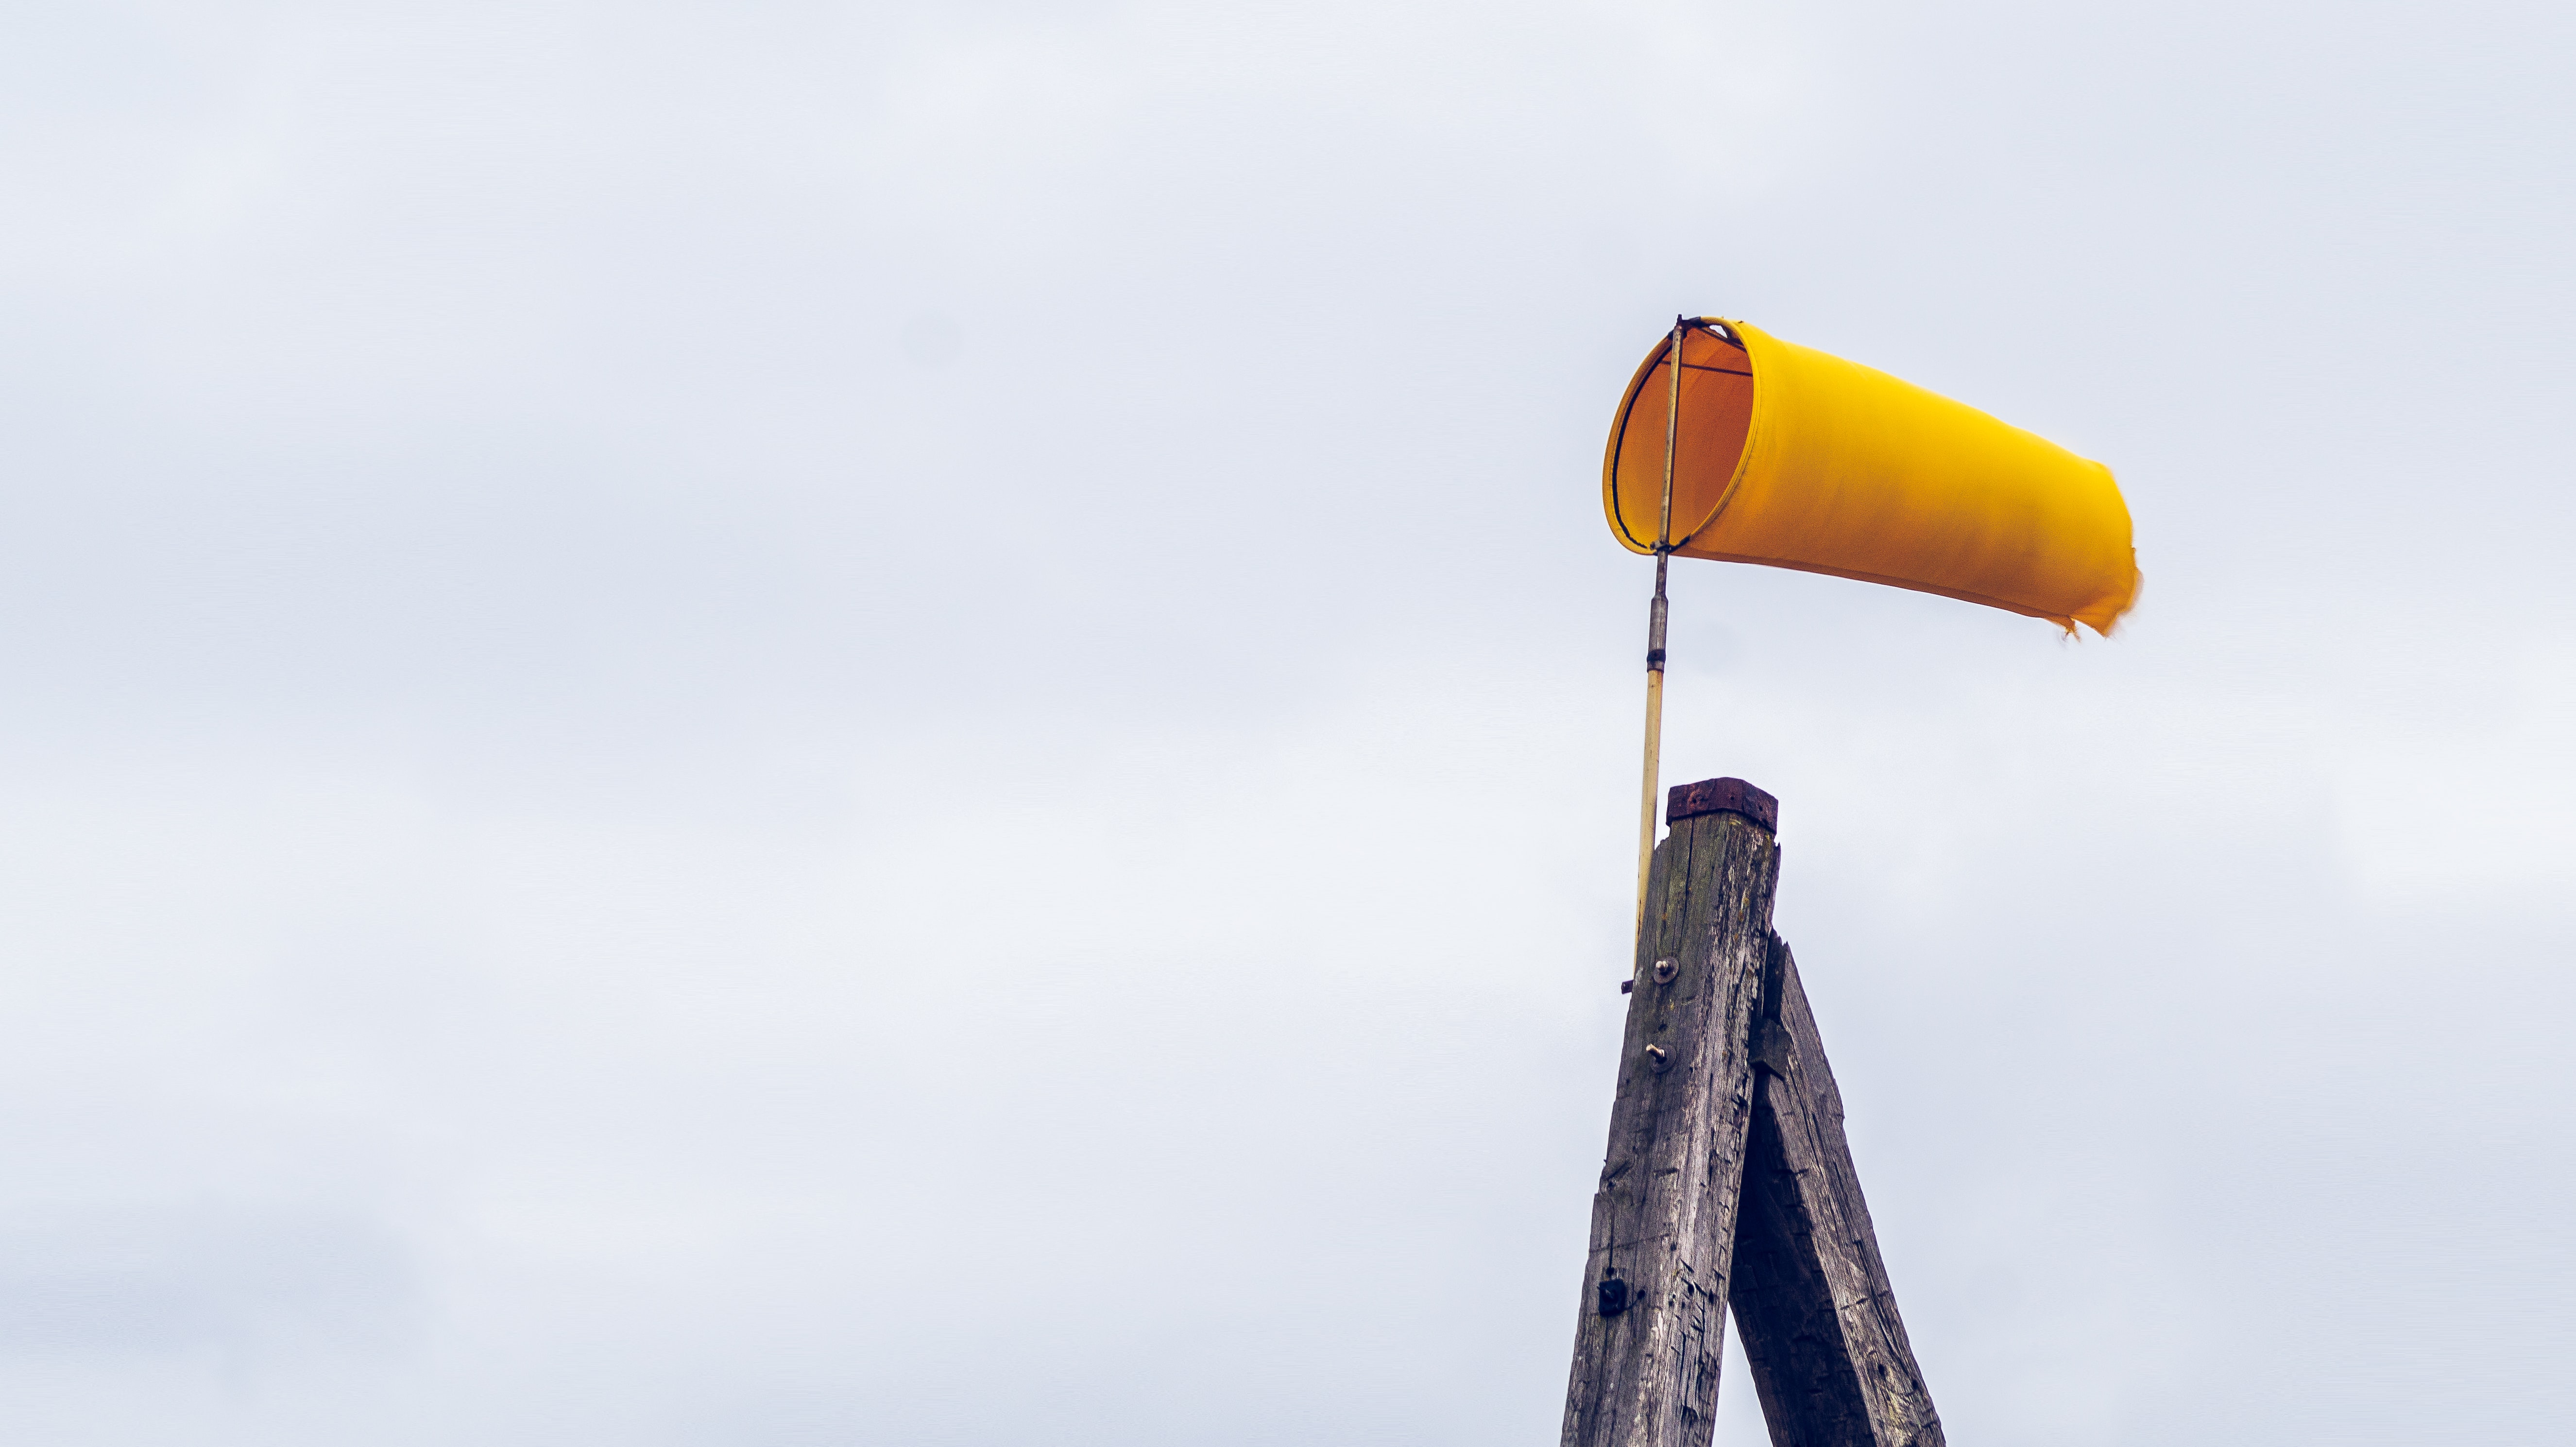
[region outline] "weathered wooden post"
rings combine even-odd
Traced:
[[[1732,1302],[1775,1447],[1941,1447],[1943,1438],[1895,1308],[1842,1130],[1840,1101],[1788,949],[1769,928],[1778,864],[1776,799],[1731,777],[1673,788],[1666,811],[1670,833],[1655,852],[1604,1167],[1597,1192],[1562,1437],[1563,1447],[1705,1447],[1711,1440],[1726,1314]]]
[[[1593,1206],[1590,1248],[1562,1438],[1565,1447],[1678,1447],[1710,1440],[1738,1203],[1752,1106],[1750,1047],[1765,972],[1777,861],[1776,800],[1739,779],[1720,779],[1674,788],[1666,811],[1670,832],[1654,854],[1603,1173]]]
[[[1844,1132],[1842,1104],[1790,950],[1776,934],[1771,937],[1762,1002],[1754,1033],[1754,1101],[1733,1259],[1730,1301],[1772,1440],[1779,1447],[1943,1447],[1943,1433],[1898,1312]]]

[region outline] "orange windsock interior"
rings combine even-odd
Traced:
[[[1742,347],[1712,331],[1694,327],[1684,334],[1670,541],[1682,543],[1713,517],[1738,466],[1753,416],[1754,384],[1750,358]],[[1635,551],[1651,552],[1658,540],[1672,374],[1669,341],[1648,357],[1628,387],[1610,443],[1610,519],[1622,542]]]

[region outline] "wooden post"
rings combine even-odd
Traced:
[[[1711,1438],[1739,1190],[1752,1108],[1750,1046],[1768,954],[1769,926],[1777,864],[1774,799],[1740,780],[1723,779],[1674,788],[1667,811],[1671,832],[1655,853],[1603,1174],[1594,1202],[1591,1239],[1562,1436],[1563,1447],[1697,1447]]]
[[[1597,1195],[1562,1436],[1563,1447],[1707,1447],[1712,1438],[1725,1315],[1733,1307],[1774,1447],[1944,1447],[1943,1434],[1896,1308],[1842,1126],[1842,1104],[1789,948],[1768,927],[1778,868],[1775,799],[1738,779],[1719,779],[1673,788],[1666,811],[1671,832],[1653,856],[1651,904],[1640,940],[1607,1156]]]
[[[1756,1089],[1746,1177],[1735,1242],[1731,1302],[1772,1440],[1779,1447],[1944,1447],[1943,1433],[1898,1312],[1843,1128],[1842,1103],[1788,945],[1773,936],[1754,1051]]]

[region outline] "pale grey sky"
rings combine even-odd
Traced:
[[[1732,315],[1943,390],[2111,463],[2136,513],[2145,601],[2108,643],[1941,599],[1709,563],[1677,566],[1667,778],[1744,775],[1783,799],[1780,927],[1799,948],[1905,1317],[1953,1440],[1989,1447],[2546,1441],[2562,1432],[2576,999],[2576,609],[2568,588],[2572,11],[2526,5],[1050,5],[141,4],[0,8],[0,1270],[0,1420],[45,1444],[1544,1444],[1555,1435],[1623,1000],[1642,619],[1650,571],[1599,520],[1598,450],[1621,385],[1675,310]],[[1719,1442],[1763,1440],[1741,1366],[1728,1372]]]

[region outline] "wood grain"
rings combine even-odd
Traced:
[[[1842,1103],[1789,948],[1774,935],[1770,943],[1753,1045],[1756,1080],[1744,1191],[1734,1246],[1732,1305],[1774,1447],[1943,1447],[1943,1433],[1899,1316],[1844,1132]]]
[[[1567,1447],[1705,1447],[1711,1438],[1738,1202],[1752,1110],[1751,1046],[1768,959],[1777,852],[1772,832],[1741,812],[1715,812],[1677,822],[1654,855],[1603,1174],[1597,1191],[1561,1442]],[[1613,1316],[1601,1312],[1600,1282],[1613,1271],[1629,1285],[1630,1305]],[[1659,983],[1655,963],[1663,958],[1675,965]]]

